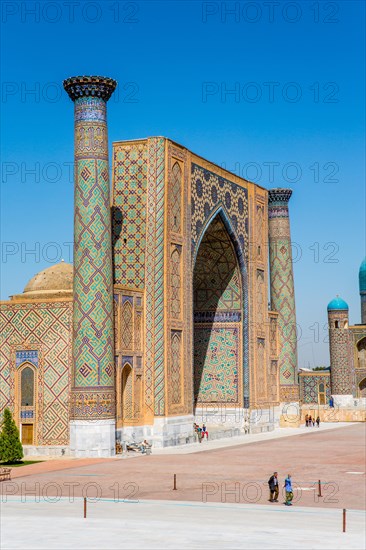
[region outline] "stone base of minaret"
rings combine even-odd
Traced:
[[[116,428],[114,419],[109,419],[105,420],[70,420],[70,455],[77,457],[111,457],[115,455]]]
[[[161,448],[171,446],[183,445],[189,443],[193,443],[197,440],[193,429],[194,415],[184,415],[186,416],[164,417],[156,417],[153,424],[149,425],[131,426],[125,426],[117,429],[116,439],[120,441],[123,447],[129,442],[140,442],[146,439],[152,444],[154,448]]]

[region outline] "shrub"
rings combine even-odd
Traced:
[[[0,434],[0,460],[7,463],[19,461],[23,458],[23,448],[19,436],[19,432],[11,413],[7,407],[4,411],[2,426],[2,430]]]

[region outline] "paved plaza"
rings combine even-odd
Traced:
[[[12,482],[1,482],[1,548],[184,548],[320,548],[363,548],[365,539],[365,424],[357,423],[345,425],[324,425],[319,428],[282,429],[270,434],[261,434],[228,440],[220,440],[173,449],[163,449],[148,456],[130,455],[113,459],[59,459],[13,469]],[[278,504],[268,502],[268,477],[274,470],[278,470],[280,482],[291,472],[295,488],[293,508],[284,507],[282,497]],[[347,532],[342,532],[342,508],[347,509]],[[83,519],[83,499],[87,496],[87,518]],[[177,490],[172,489],[174,473],[177,481]],[[321,481],[321,497],[317,481]]]
[[[320,508],[316,510],[300,507],[288,509],[277,507],[271,509],[263,505],[223,504],[155,501],[125,502],[101,501],[87,504],[87,518],[83,519],[83,504],[80,498],[71,503],[67,498],[54,503],[28,501],[25,503],[12,499],[2,505],[1,522],[1,548],[6,549],[87,549],[91,548],[118,549],[192,548],[251,549],[354,549],[361,550],[364,545],[364,514],[358,510],[348,512],[346,533],[342,533],[342,514],[339,510]]]

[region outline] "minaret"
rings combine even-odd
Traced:
[[[327,309],[328,317],[331,378],[331,393],[334,398],[335,404],[339,406],[353,406],[353,396],[352,363],[353,355],[351,350],[350,333],[348,329],[349,316],[348,313],[349,309],[347,303],[338,296],[329,303]]]
[[[361,323],[366,326],[366,258],[365,258],[362,263],[359,270],[359,289],[361,301]]]
[[[113,79],[96,76],[67,78],[62,85],[74,103],[75,143],[75,157],[74,172],[75,184],[74,207],[74,276],[73,299],[73,364],[70,419],[70,452],[76,456],[110,456],[115,454],[115,404],[113,314],[113,293],[110,195],[106,104],[118,84]]]
[[[290,189],[277,188],[269,190],[268,196],[269,236],[270,278],[271,309],[278,312],[279,342],[280,401],[285,402],[299,402],[299,396],[297,370],[297,342],[296,319],[293,272],[291,243],[288,202],[292,194]]]

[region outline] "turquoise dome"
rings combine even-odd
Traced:
[[[359,289],[360,293],[362,292],[366,292],[366,256],[365,258],[361,264],[359,271]]]
[[[335,298],[328,304],[327,309],[328,311],[333,310],[347,310],[349,309],[348,305],[343,299],[338,296]]]

